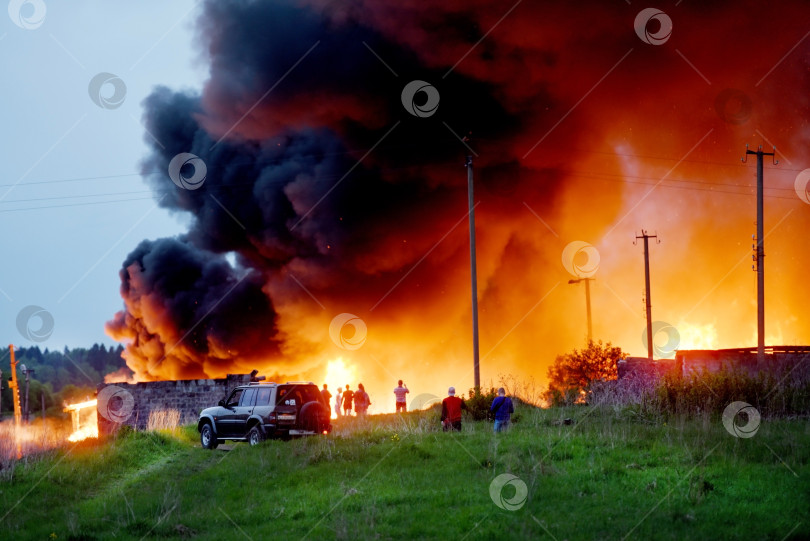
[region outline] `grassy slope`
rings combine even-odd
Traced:
[[[10,532],[12,538],[96,539],[193,536],[204,539],[285,537],[289,538],[452,538],[482,539],[505,535],[511,538],[535,538],[550,534],[557,539],[640,539],[774,539],[810,537],[810,424],[805,420],[765,420],[755,438],[739,440],[727,434],[719,420],[670,420],[669,424],[623,420],[611,410],[525,410],[510,433],[494,436],[488,423],[466,423],[463,434],[436,433],[431,412],[376,418],[363,425],[340,426],[333,437],[269,442],[255,448],[242,444],[211,452],[200,449],[193,427],[171,434],[135,434],[101,443],[83,443],[64,453],[16,469],[12,480],[0,481],[0,509],[5,513],[23,499],[0,523],[0,531]],[[488,489],[493,477],[505,472],[514,473],[529,486],[528,502],[518,511],[502,510],[492,503]],[[573,416],[575,425],[553,425],[554,419]]]

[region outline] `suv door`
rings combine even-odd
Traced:
[[[235,435],[236,410],[238,406],[244,390],[243,388],[236,388],[226,401],[221,410],[221,415],[217,421],[217,432],[220,437],[227,437]],[[240,436],[244,436],[243,432]]]
[[[246,388],[242,394],[239,404],[234,410],[232,427],[233,431],[233,436],[244,437],[247,435],[247,421],[253,411],[258,388]]]
[[[330,410],[317,386],[313,384],[292,384],[279,385],[277,393],[276,410],[278,417],[278,428],[292,434],[298,434],[318,432],[323,424],[323,429],[330,430],[328,419]]]
[[[300,389],[295,385],[279,385],[276,398],[276,406],[275,411],[277,415],[278,429],[286,431],[295,428],[299,410],[303,403],[303,396]]]
[[[276,422],[271,414],[275,411],[275,404],[272,400],[274,387],[269,385],[258,386],[257,390],[255,404],[253,414],[261,419],[266,428],[269,428],[274,431]],[[269,427],[266,425],[273,425]]]

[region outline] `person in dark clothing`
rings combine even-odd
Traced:
[[[328,390],[327,388],[327,384],[323,384],[323,388],[321,392],[322,395],[327,408],[329,408],[332,395]]]
[[[348,383],[343,393],[343,402],[344,416],[350,417],[351,415],[354,393],[350,389]]]
[[[505,397],[505,388],[499,388],[498,395],[492,402],[491,409],[495,416],[494,428],[494,432],[501,432],[507,430],[510,423],[511,415],[514,411],[513,403],[510,397]]]
[[[368,407],[371,403],[370,398],[367,392],[366,392],[362,383],[358,384],[358,390],[354,394],[354,399],[355,411],[357,416],[366,416]]]
[[[462,410],[467,410],[466,405],[462,399],[455,396],[455,390],[453,386],[448,389],[448,396],[442,402],[442,407],[441,420],[444,431],[452,430],[461,431]]]

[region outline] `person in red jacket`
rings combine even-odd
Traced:
[[[441,420],[444,431],[452,430],[461,431],[462,410],[467,410],[466,405],[462,399],[455,396],[455,388],[451,386],[448,390],[448,396],[442,402],[442,407]]]

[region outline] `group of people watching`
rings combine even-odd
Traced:
[[[371,403],[370,398],[361,382],[357,391],[352,391],[349,384],[344,387],[338,387],[335,397],[334,407],[337,417],[345,416],[349,418],[352,414],[352,406],[358,417],[365,416]],[[455,387],[449,387],[448,396],[442,401],[441,422],[444,431],[461,431],[462,411],[467,409],[465,401],[455,395]],[[506,396],[505,390],[502,386],[498,391],[498,395],[493,401],[489,409],[494,415],[494,432],[501,432],[508,429],[514,408],[511,398]],[[394,389],[396,413],[407,412],[406,396],[410,391],[402,380],[398,380],[398,386]],[[322,394],[326,404],[330,404],[332,394],[328,391],[327,384],[323,384]]]
[[[357,391],[352,391],[349,384],[344,387],[338,387],[335,397],[334,406],[337,417],[345,416],[349,418],[352,414],[352,408],[354,408],[355,414],[359,417],[365,416],[371,403],[370,398],[362,383],[359,383]],[[327,384],[323,384],[322,394],[326,405],[331,403],[332,394],[328,391]]]

